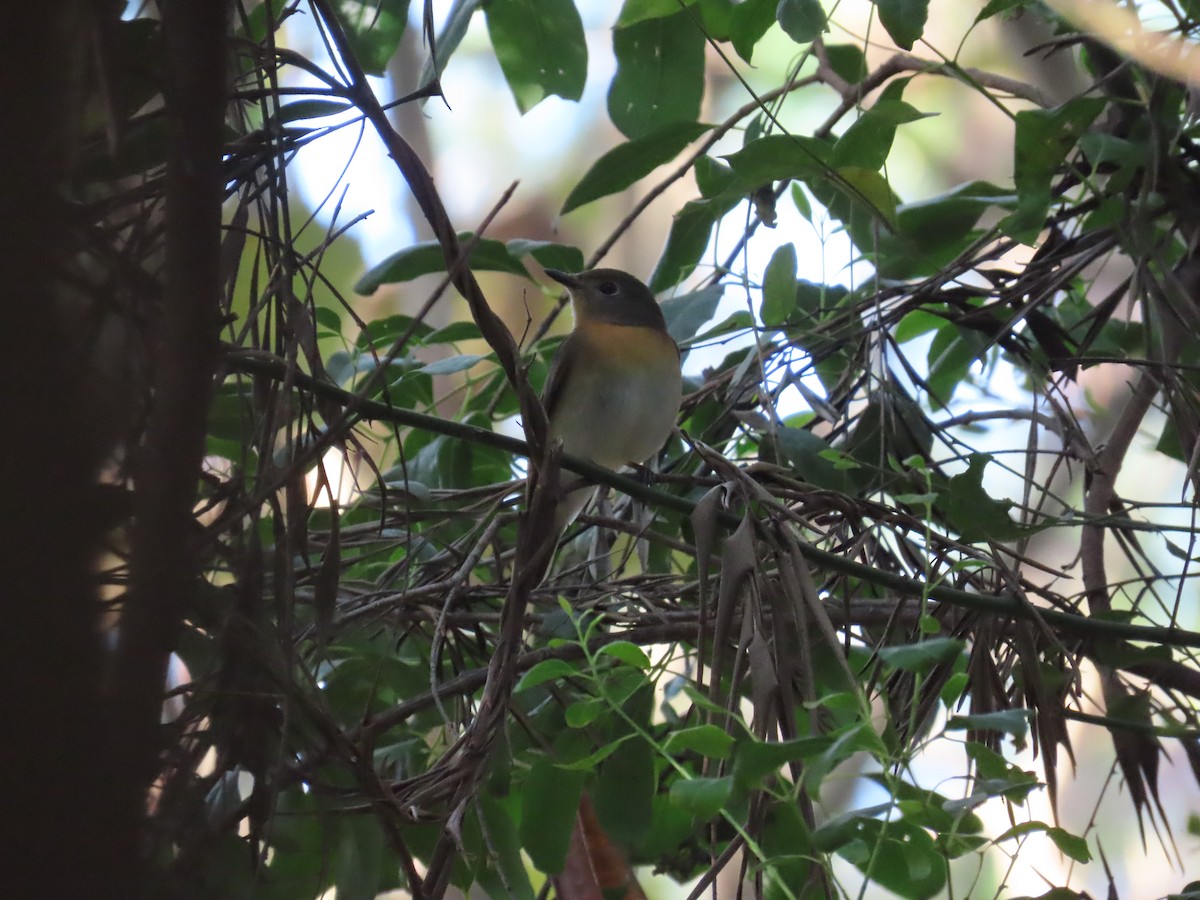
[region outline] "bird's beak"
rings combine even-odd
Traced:
[[[578,278],[571,274],[556,269],[546,268],[544,270],[547,275],[557,282],[570,289],[577,288],[580,284]]]

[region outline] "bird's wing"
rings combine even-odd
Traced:
[[[557,403],[561,396],[567,377],[569,367],[568,358],[572,352],[571,347],[579,341],[577,333],[571,333],[557,349],[552,359],[542,394],[542,401],[548,418],[552,420]]]

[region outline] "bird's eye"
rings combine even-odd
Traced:
[[[615,295],[619,289],[617,284],[612,281],[606,281],[600,284],[599,289],[602,294],[609,296]]]

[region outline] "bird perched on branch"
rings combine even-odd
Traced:
[[[632,275],[615,269],[596,269],[574,275],[547,268],[546,274],[567,288],[573,305],[575,326],[552,360],[543,396],[551,439],[561,439],[565,452],[613,469],[643,462],[663,446],[674,426],[683,393],[679,347],[668,333],[663,313],[649,288]],[[555,518],[556,535],[568,526],[595,492],[588,487],[571,491],[558,505]]]

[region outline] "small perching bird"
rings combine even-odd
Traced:
[[[682,396],[680,350],[667,331],[663,314],[651,290],[631,274],[612,269],[596,269],[574,275],[548,268],[545,273],[568,289],[574,310],[575,328],[559,348],[551,364],[543,396],[549,422],[549,438],[561,440],[565,452],[613,469],[644,462],[664,445],[674,427]],[[571,523],[595,491],[588,487],[570,492],[557,506],[555,521],[556,536]]]

